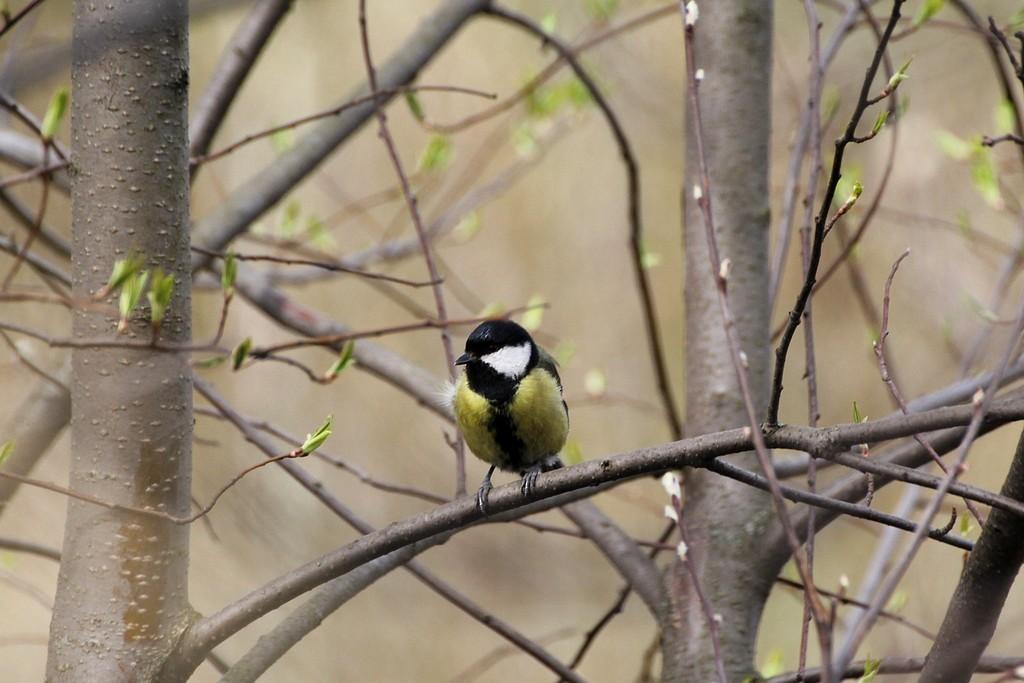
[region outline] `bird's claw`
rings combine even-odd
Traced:
[[[476,495],[476,505],[481,515],[486,516],[488,515],[488,497],[490,492],[493,487],[489,479],[483,482],[479,488]]]
[[[540,466],[533,466],[524,473],[521,486],[521,491],[524,497],[528,499],[533,497],[537,478],[541,470]]]

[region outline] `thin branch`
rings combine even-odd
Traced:
[[[11,29],[22,19],[34,9],[41,4],[43,0],[29,0],[19,11],[12,15],[6,8],[3,14],[3,23],[0,27],[0,38]]]
[[[841,673],[840,679],[853,679],[862,677],[868,672],[868,668],[877,664],[877,673],[883,674],[918,673],[923,669],[925,657],[906,658],[888,657],[880,660],[850,663]],[[983,656],[974,671],[976,673],[1003,673],[1024,663],[1024,657],[1011,657]],[[803,674],[794,672],[773,677],[764,681],[764,683],[820,683],[823,679],[820,667],[806,670]]]
[[[293,4],[293,0],[258,0],[253,5],[222,52],[221,57],[207,85],[196,104],[189,130],[190,147],[189,152],[193,159],[206,154],[213,139],[243,84],[270,38]],[[197,172],[193,167],[192,179],[193,183]]]
[[[335,118],[325,120],[267,167],[246,182],[223,203],[215,213],[197,224],[193,231],[193,243],[214,250],[222,250],[236,237],[247,230],[256,219],[273,206],[314,169],[335,149],[366,123],[383,102],[376,105],[371,101],[354,108]],[[411,82],[422,68],[445,46],[468,19],[480,11],[488,0],[453,0],[444,4],[423,20],[419,26],[395,51],[393,56],[379,70],[379,91],[393,89]],[[205,268],[210,262],[209,257],[198,256],[193,259],[193,269]],[[348,101],[367,93],[368,89],[364,86],[343,100]]]
[[[444,281],[437,279],[425,281],[416,281],[380,273],[368,272],[360,269],[348,267],[338,262],[333,262],[317,260],[289,258],[266,255],[245,254],[236,252],[229,252],[237,261],[254,261],[267,262],[285,265],[307,266],[329,271],[347,273],[371,279],[376,279],[417,288],[437,285]],[[207,249],[192,244],[191,250],[198,253],[220,259],[225,259],[230,254]]]
[[[627,582],[620,590],[619,595],[609,609],[605,611],[595,624],[585,634],[581,643],[569,665],[570,669],[575,669],[582,661],[584,657],[599,635],[615,616],[621,613],[626,601],[632,592],[632,585]],[[660,545],[665,543],[675,528],[675,522],[670,522],[655,543],[648,556],[653,559]],[[563,683],[560,679],[557,683]]]
[[[680,0],[679,6],[684,26],[684,43],[686,59],[687,82],[699,168],[700,184],[693,190],[703,219],[712,276],[715,282],[716,293],[732,364],[738,380],[749,425],[745,430],[752,438],[752,444],[765,477],[769,485],[772,501],[800,576],[809,589],[807,593],[822,650],[827,652],[829,647],[828,614],[816,591],[807,559],[792,525],[759,422],[749,383],[747,363],[740,347],[728,298],[727,289],[730,261],[722,259],[719,253],[711,202],[711,185],[704,145],[704,138],[699,95],[699,84],[693,46],[693,39],[697,17],[689,15],[684,2]]]
[[[405,561],[392,565],[388,562],[378,563],[375,573],[368,569],[363,572],[363,580],[353,576],[346,590],[359,589],[359,581],[365,581],[364,587],[400,563],[422,582],[452,604],[512,643],[558,675],[568,674],[568,680],[580,683],[584,680],[573,673],[541,647],[496,616],[485,611],[453,587],[435,576],[411,558],[420,552],[447,540],[457,529],[451,531],[425,538],[397,550],[396,559]],[[380,533],[359,517],[324,487],[322,483],[312,478],[291,461],[283,460],[278,463],[291,475],[347,523],[362,534]],[[274,453],[273,447],[216,393],[210,385],[196,378],[195,386],[224,416],[241,431],[247,440],[269,456]],[[263,656],[254,655],[268,666],[303,635],[302,624],[309,624],[309,630],[317,625],[309,621],[310,613],[316,614],[325,606],[326,597],[318,601],[310,600],[301,610],[306,616],[295,615],[299,625],[278,641],[277,655],[270,651]],[[207,643],[204,638],[195,638],[195,631],[190,629],[179,643],[185,665],[194,667],[202,656],[218,643]],[[336,585],[333,594],[336,599],[340,585]]]
[[[315,587],[375,559],[407,545],[484,521],[474,501],[466,496],[367,534],[271,581],[214,614],[197,621],[183,641],[183,648],[200,652],[211,648],[257,618]],[[491,493],[489,522],[500,522],[566,503],[565,494],[594,494],[607,484],[670,469],[707,466],[708,460],[727,454],[749,451],[753,448],[751,429],[741,428],[642,449],[617,456],[603,457],[540,475],[533,502],[524,500],[517,482],[497,487]],[[971,423],[975,412],[973,406],[958,406],[870,422],[817,429],[784,425],[763,437],[766,447],[793,449],[823,454],[834,449],[906,436],[922,431]],[[1024,396],[995,399],[987,413],[987,426],[1024,418]]]
[[[676,410],[662,346],[653,296],[646,269],[643,263],[643,229],[642,225],[639,168],[631,146],[619,119],[594,81],[578,60],[572,47],[566,44],[525,15],[491,4],[485,12],[513,25],[517,26],[541,39],[546,45],[550,45],[571,68],[603,115],[618,148],[627,177],[628,213],[630,248],[630,256],[645,326],[649,357],[652,364],[663,410],[673,439],[683,438],[683,427]]]
[[[399,156],[397,147],[388,127],[386,112],[382,106],[377,106],[375,112],[379,126],[379,135],[383,141],[400,183],[413,224],[420,242],[424,260],[432,282],[431,288],[439,321],[444,325],[448,318],[447,309],[443,289],[428,235],[419,211],[417,199],[413,192]],[[376,71],[372,59],[366,17],[366,0],[359,0],[359,18],[360,34],[370,93],[376,98],[380,95]],[[455,496],[465,495],[466,489],[465,452],[462,436],[460,432],[456,437],[454,446],[455,458]],[[449,379],[453,384],[456,379],[455,358],[447,325],[441,327],[440,334]]]
[[[782,485],[781,492],[786,499],[802,503],[837,514],[873,522],[889,527],[909,532],[917,531],[918,526],[902,517],[881,512],[869,507],[848,502],[832,497]],[[705,466],[706,468],[723,476],[728,477],[765,491],[770,491],[767,480],[755,473],[722,460],[717,460]],[[935,530],[929,530],[929,537],[962,550],[970,550],[974,547],[970,541]],[[809,513],[806,519],[814,519]],[[808,533],[815,531],[811,529]]]
[[[195,156],[190,159],[190,165],[195,168],[208,162],[219,159],[255,141],[269,137],[286,130],[292,130],[300,126],[327,118],[335,117],[355,107],[376,101],[380,102],[391,98],[398,94],[417,92],[446,92],[466,94],[493,100],[498,96],[493,93],[465,87],[442,85],[407,85],[396,88],[379,90],[374,93],[356,98],[338,106],[296,119],[247,135],[240,139],[213,152]]]
[[[921,545],[928,530],[928,526],[938,511],[946,494],[957,477],[965,471],[966,459],[988,409],[992,404],[1000,378],[1009,366],[1010,359],[1024,329],[1024,300],[1022,304],[1015,329],[990,383],[986,390],[972,402],[974,413],[959,447],[954,465],[943,479],[931,501],[923,513],[913,539],[879,588],[870,608],[861,615],[855,623],[844,647],[837,655],[833,665],[833,671],[843,671],[852,659],[858,647],[875,621],[879,612],[892,595]]]
[[[890,37],[899,19],[901,6],[906,0],[893,0],[893,8],[888,23],[875,51],[865,76],[858,99],[843,136],[836,141],[832,167],[829,179],[816,221],[811,253],[805,279],[795,304],[790,313],[776,352],[776,362],[773,375],[772,388],[766,422],[770,427],[779,424],[778,417],[784,371],[789,347],[796,330],[801,323],[803,310],[812,293],[815,282],[830,210],[841,175],[845,149],[856,136],[856,129],[866,109],[872,83],[876,75]]]

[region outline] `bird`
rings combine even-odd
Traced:
[[[532,496],[538,473],[563,467],[559,454],[567,439],[569,428],[569,417],[555,360],[535,343],[527,330],[511,320],[488,320],[476,327],[467,338],[464,352],[454,363],[465,367],[456,384],[451,401],[456,421],[471,451],[490,466],[477,493],[477,507],[483,516],[488,514],[488,496],[492,487],[491,477],[495,469],[517,472],[522,476],[521,492],[528,498]]]

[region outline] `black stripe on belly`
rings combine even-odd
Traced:
[[[520,471],[528,466],[523,461],[525,445],[519,436],[508,405],[499,405],[492,402],[492,413],[490,423],[490,430],[503,456],[502,461],[498,463],[499,468],[506,470]]]

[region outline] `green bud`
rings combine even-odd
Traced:
[[[419,160],[418,165],[418,171],[429,172],[442,170],[447,166],[451,159],[452,153],[452,145],[450,140],[447,136],[441,135],[434,135],[430,139]]]
[[[888,109],[884,109],[879,112],[873,125],[872,134],[876,134],[880,131],[887,121],[890,113]]]
[[[14,441],[8,441],[0,445],[0,466],[2,466],[10,456],[13,452],[14,448]]]
[[[155,328],[159,328],[164,319],[172,297],[174,284],[174,276],[170,274],[165,274],[162,269],[158,268],[153,273],[150,289],[147,295],[151,309],[151,323]]]
[[[122,286],[119,298],[119,306],[120,320],[117,328],[119,333],[126,331],[128,324],[128,319],[140,302],[147,283],[149,278],[149,271],[145,270],[130,277]]]
[[[40,130],[42,136],[44,140],[49,141],[53,139],[63,119],[67,109],[69,94],[67,89],[62,87],[55,92],[51,99],[41,125]]]
[[[887,88],[891,91],[898,87],[899,84],[908,78],[907,71],[913,58],[910,58],[893,74],[888,83]]]
[[[405,100],[413,116],[416,120],[421,122],[425,120],[425,113],[421,103],[416,93],[412,91],[405,91],[404,96]]]
[[[208,369],[216,367],[224,363],[229,358],[226,356],[220,355],[222,356],[215,356],[201,361],[195,362],[195,366],[204,369]]]
[[[333,418],[332,416],[328,416],[325,421],[316,431],[311,434],[307,434],[306,438],[300,449],[304,455],[309,455],[318,449],[327,439],[331,435]]]
[[[338,376],[344,370],[355,362],[354,355],[354,342],[350,340],[343,345],[343,346],[336,361],[332,365],[325,374],[325,379],[331,380]]]
[[[237,260],[234,254],[229,252],[225,255],[221,277],[221,285],[225,296],[232,296],[233,290],[237,275]]]
[[[252,348],[253,343],[251,337],[247,337],[235,347],[231,355],[232,369],[237,371],[248,358]]]
[[[126,258],[115,261],[112,272],[107,284],[104,289],[109,293],[124,285],[126,281],[140,271],[146,262],[144,256],[133,251],[129,253]]]

